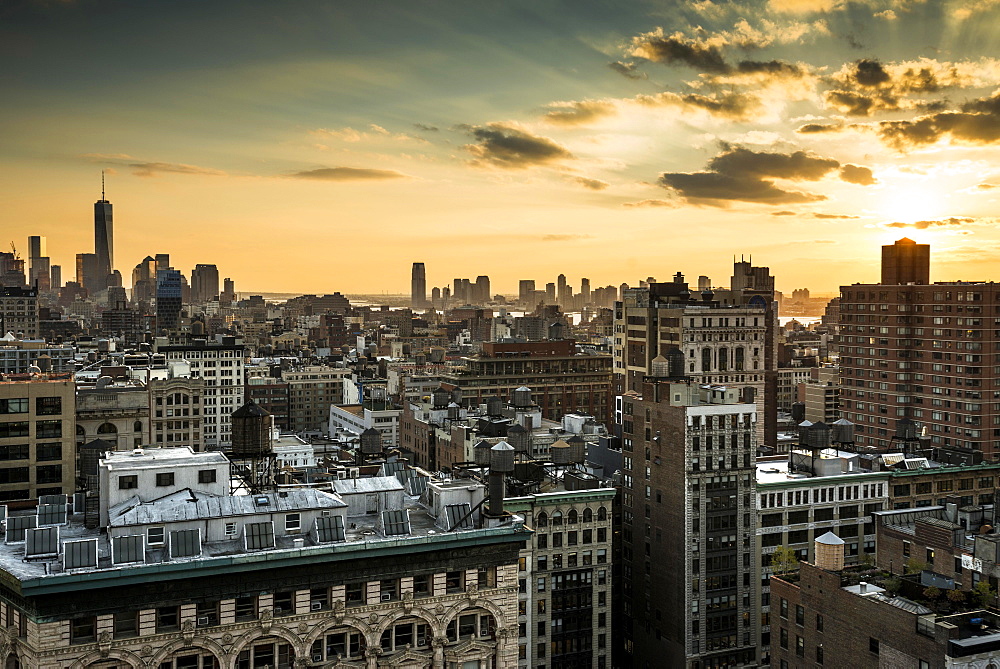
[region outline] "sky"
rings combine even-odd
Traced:
[[[164,252],[186,274],[196,263],[213,263],[244,292],[408,292],[411,262],[425,262],[429,287],[487,273],[494,292],[516,293],[518,279],[590,278],[593,287],[684,274],[727,286],[734,254],[772,268],[779,289],[833,293],[842,284],[878,281],[879,246],[904,236],[932,245],[932,280],[996,280],[1000,246],[996,214],[1000,176],[1000,0],[541,1],[253,1],[7,0],[0,5],[0,165],[6,237],[24,254],[27,235],[46,235],[49,254],[70,279],[76,253],[93,251],[93,209],[104,169],[115,218],[115,264],[129,285],[132,268],[145,256]]]

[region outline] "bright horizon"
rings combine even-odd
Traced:
[[[6,191],[4,251],[11,240],[24,256],[27,235],[46,235],[50,257],[71,280],[77,252],[93,252],[93,204],[100,196],[101,169],[107,170],[107,196],[114,206],[116,267],[130,286],[132,268],[145,256],[165,252],[186,275],[196,263],[215,263],[241,292],[407,294],[412,261],[425,262],[428,288],[489,274],[494,293],[516,294],[518,279],[534,279],[539,289],[564,272],[576,290],[583,275],[596,287],[704,274],[716,285],[728,285],[734,254],[771,268],[779,290],[834,294],[840,284],[878,281],[880,246],[905,236],[932,245],[931,281],[993,279],[1000,249],[995,213],[1000,185],[1000,62],[996,58],[1000,4],[978,0],[920,1],[771,0],[767,2],[503,3],[490,6],[445,1],[427,4],[213,2],[38,2],[5,7],[0,33],[5,103],[0,110],[0,172]]]

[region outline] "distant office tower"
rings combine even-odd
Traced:
[[[47,250],[46,237],[42,236],[28,236],[28,254],[30,259],[47,256]]]
[[[841,416],[855,423],[855,440],[859,448],[904,452],[927,446],[968,453],[983,450],[988,460],[1000,456],[1000,403],[1000,377],[995,371],[995,352],[1000,350],[1000,331],[993,325],[1000,300],[1000,284],[991,282],[942,282],[906,285],[890,270],[888,278],[898,279],[890,284],[857,284],[841,286],[840,312]],[[925,265],[920,276],[910,275],[925,282],[930,273]],[[896,246],[914,245],[908,240],[900,240]],[[889,263],[898,263],[898,258],[888,258]]]
[[[618,294],[618,300],[624,300],[626,290],[628,290],[629,286],[626,282],[619,285]]]
[[[112,204],[106,199],[103,184],[104,176],[102,172],[102,198],[94,204],[95,220],[95,275],[97,284],[104,284],[106,277],[110,274],[114,266],[113,249],[113,225]],[[105,288],[105,285],[99,285],[98,290]]]
[[[158,253],[155,257],[155,268],[157,271],[163,269],[168,269],[171,267],[170,262],[170,257],[168,253]]]
[[[230,305],[236,301],[235,285],[233,280],[230,278],[225,278],[223,284],[223,290],[220,296],[220,304]]]
[[[134,303],[151,302],[155,296],[156,288],[156,272],[155,261],[151,256],[147,256],[133,269],[132,278],[132,300]]]
[[[930,246],[926,244],[919,244],[907,238],[903,238],[890,245],[882,246],[881,285],[901,285],[910,284],[927,285],[929,280]]]
[[[556,284],[552,282],[546,283],[545,292],[545,298],[546,304],[556,304]]]
[[[556,294],[557,303],[561,305],[567,305],[569,301],[571,292],[565,274],[559,274],[557,278],[557,296]]]
[[[162,269],[157,271],[156,300],[157,330],[175,331],[179,326],[182,303],[182,279],[181,274],[178,270],[170,269]]]
[[[708,276],[702,275],[698,277],[698,290],[700,291],[711,290],[711,282]]]
[[[411,307],[416,308],[421,308],[425,306],[427,301],[426,290],[426,276],[424,263],[415,261],[412,265],[411,276]]]
[[[76,281],[92,296],[104,288],[102,277],[106,276],[99,271],[98,258],[96,254],[88,253],[78,253],[76,257]]]
[[[581,278],[581,296],[582,302],[581,306],[584,306],[590,303],[591,299],[591,291],[590,280],[587,278]]]
[[[192,301],[199,304],[209,302],[215,300],[219,294],[219,273],[216,265],[212,264],[197,264],[192,271],[191,278],[191,289]]]
[[[488,276],[483,275],[477,277],[475,285],[476,298],[477,304],[486,304],[492,300],[490,280]]]
[[[758,292],[762,294],[773,294],[774,288],[774,278],[770,274],[768,267],[753,267],[750,261],[745,261],[742,257],[740,261],[734,263],[734,271],[731,280],[731,291]]]
[[[431,303],[434,308],[441,308],[441,289],[438,287],[434,287],[431,292]]]
[[[52,290],[57,290],[61,288],[63,284],[62,285],[61,265],[51,265],[50,270],[50,285]]]
[[[518,301],[523,304],[528,304],[532,298],[535,291],[535,280],[520,280],[519,282]]]
[[[624,458],[623,479],[622,580],[619,591],[624,600],[622,626],[625,656],[622,666],[703,668],[756,666],[759,617],[755,606],[761,582],[755,545],[756,495],[755,467],[757,406],[742,402],[740,389],[730,386],[706,386],[684,377],[685,358],[676,347],[667,356],[659,358],[660,366],[634,392],[618,399]]]

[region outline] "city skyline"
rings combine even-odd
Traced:
[[[468,7],[447,2],[421,8],[306,3],[284,14],[265,4],[167,5],[118,6],[95,2],[19,4],[5,9],[4,41],[5,81],[11,99],[3,111],[2,171],[10,192],[8,236],[19,245],[30,235],[48,236],[52,262],[65,267],[93,246],[87,205],[97,199],[97,171],[108,171],[107,199],[117,206],[116,265],[127,269],[156,249],[168,249],[180,268],[226,258],[237,284],[258,291],[405,293],[411,255],[452,275],[477,276],[485,254],[493,281],[510,293],[520,278],[547,276],[552,257],[571,258],[597,286],[678,270],[724,277],[731,254],[752,254],[772,268],[783,290],[801,286],[828,293],[847,280],[877,281],[879,246],[904,235],[935,246],[940,268],[932,281],[987,277],[1000,237],[994,230],[996,114],[1000,64],[992,57],[997,6],[981,2],[774,0],[769,2],[604,5]],[[343,253],[320,269],[302,260],[302,246],[369,249],[373,237],[393,242],[379,249],[391,270],[371,276],[367,253]],[[117,40],[97,45],[88,37],[98,30],[116,30]],[[245,251],[233,254],[229,244],[236,238],[248,240]],[[446,283],[431,270],[430,285]]]

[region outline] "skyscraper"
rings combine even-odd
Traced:
[[[890,245],[883,245],[882,250],[881,285],[929,284],[930,245],[926,244],[919,244],[905,237]]]
[[[535,280],[520,280],[519,283],[519,297],[518,295],[519,302],[523,305],[528,305],[534,296],[535,288]]]
[[[758,619],[755,608],[760,581],[755,553],[756,482],[754,474],[757,406],[742,402],[740,389],[732,386],[706,386],[685,377],[685,357],[676,347],[666,356],[658,356],[653,375],[646,377],[640,387],[619,398],[619,423],[622,427],[623,469],[622,587],[625,666],[705,668],[755,666]]]
[[[50,285],[53,290],[57,290],[62,288],[62,284],[61,265],[50,265]]]
[[[191,292],[192,302],[200,304],[215,300],[219,294],[219,273],[216,265],[212,264],[197,264],[192,271],[191,278]]]
[[[427,301],[426,290],[426,279],[424,262],[414,262],[412,266],[411,279],[411,307],[416,308],[421,308],[425,306]]]
[[[476,302],[481,305],[489,303],[492,300],[490,280],[488,276],[482,275],[477,277],[475,285],[476,297]]]
[[[170,269],[159,269],[156,274],[156,303],[157,329],[169,331],[176,330],[180,322],[180,315],[182,304],[182,283],[181,274],[178,270]]]
[[[90,295],[94,295],[105,287],[102,280],[107,274],[101,274],[99,270],[99,261],[96,254],[86,253],[79,253],[76,257],[76,281],[87,290]]]
[[[32,259],[46,256],[46,237],[42,236],[28,236],[28,251],[29,259]]]
[[[104,176],[102,171],[102,198],[94,204],[95,218],[95,269],[96,281],[101,284],[97,290],[105,288],[106,277],[111,273],[114,265],[113,250],[113,224],[112,205],[106,198],[103,186]]]

